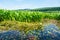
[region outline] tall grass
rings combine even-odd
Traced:
[[[9,20],[13,20],[23,22],[39,22],[43,19],[47,19],[45,18],[49,19],[53,19],[60,20],[60,12],[43,12],[35,11],[37,12],[33,11],[17,11],[11,10],[13,11],[9,10],[0,10],[0,21]]]

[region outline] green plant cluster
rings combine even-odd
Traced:
[[[60,12],[46,12],[34,11],[22,10],[0,10],[0,21],[9,20],[13,21],[16,20],[14,21],[27,22],[39,22],[43,19],[53,19],[60,20]]]

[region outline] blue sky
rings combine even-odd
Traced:
[[[21,9],[30,8],[33,9],[31,8],[35,8],[48,7],[60,7],[60,0],[0,0],[0,9]]]

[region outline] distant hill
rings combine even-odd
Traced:
[[[22,10],[33,11],[60,11],[60,7],[45,7],[47,8],[42,8],[30,9],[20,9],[18,10]]]
[[[30,11],[60,11],[60,7],[47,7],[45,8],[41,8],[33,9]]]

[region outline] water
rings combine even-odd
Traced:
[[[0,40],[21,40],[21,37],[20,32],[16,31],[8,31],[6,32],[0,33]]]
[[[52,24],[48,24],[50,25],[45,26],[44,31],[42,31],[42,36],[38,37],[41,39],[38,40],[60,40],[60,33],[59,29],[56,25]],[[41,34],[40,33],[40,35],[41,35]]]

